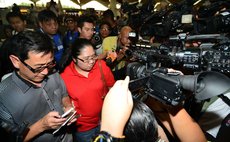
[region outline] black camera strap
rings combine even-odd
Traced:
[[[230,99],[222,94],[218,96],[228,105],[229,107],[230,105]]]

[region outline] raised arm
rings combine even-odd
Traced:
[[[109,93],[106,95],[103,106],[102,112],[101,131],[105,131],[112,135],[114,137],[120,138],[123,137],[123,132],[125,125],[129,118],[132,110],[133,104],[133,102],[131,94],[128,88],[129,81],[129,77],[126,77],[126,79],[124,81],[120,80],[116,82],[114,86],[110,89]]]
[[[181,106],[176,107],[168,106],[162,104],[156,100],[152,99],[150,99],[149,101],[148,99],[148,104],[152,109],[154,111],[155,115],[161,122],[164,126],[169,132],[172,136],[177,137],[178,137],[181,142],[205,142],[207,141],[204,134],[199,126],[191,117],[183,107]]]

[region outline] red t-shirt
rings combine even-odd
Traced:
[[[92,69],[88,74],[88,78],[78,73],[74,67],[74,62],[73,62],[68,66],[66,68],[62,74],[61,75],[66,85],[67,89],[69,95],[73,101],[78,114],[81,114],[81,117],[79,117],[76,123],[77,127],[77,131],[83,132],[91,129],[97,127],[100,123],[100,118],[102,107],[103,101],[102,97],[104,94],[104,87],[103,82],[101,78],[101,75],[99,66],[98,61],[97,61]],[[112,87],[114,85],[115,81],[112,73],[110,69],[105,63],[105,62],[101,60],[101,63],[104,76],[108,87]]]

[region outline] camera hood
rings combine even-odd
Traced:
[[[197,75],[197,80],[195,88],[195,98],[198,100],[205,100],[219,95],[227,93],[230,89],[230,78],[225,75],[218,72],[206,71],[208,72],[203,72]]]

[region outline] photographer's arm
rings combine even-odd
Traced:
[[[154,112],[155,115],[158,119],[173,137],[178,137],[181,142],[205,142],[207,141],[204,134],[199,126],[190,116],[182,106],[169,106],[165,105],[158,101],[150,97],[149,97],[146,103]]]
[[[182,142],[196,142],[194,141],[201,142],[205,142],[207,141],[204,134],[199,126],[190,116],[186,111],[184,108],[182,108],[178,110],[175,115],[170,112],[169,115],[170,121],[169,119],[168,123],[171,121],[173,127],[172,128],[173,130],[176,134],[180,140]]]

